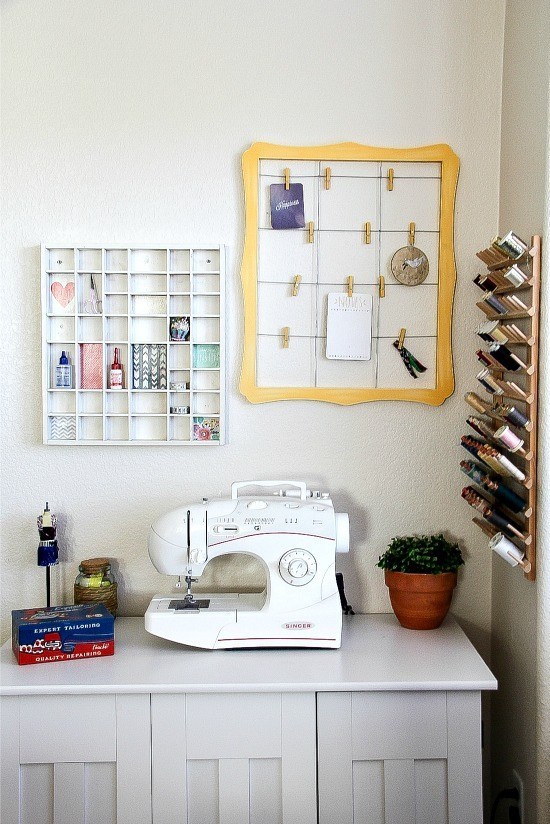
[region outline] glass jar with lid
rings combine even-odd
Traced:
[[[83,604],[101,603],[105,605],[112,615],[116,617],[117,605],[117,583],[112,573],[109,558],[93,558],[82,561],[79,566],[79,572],[74,585],[74,604]]]

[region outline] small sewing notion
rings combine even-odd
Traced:
[[[232,483],[231,497],[181,507],[162,516],[152,525],[149,537],[149,555],[156,569],[162,573],[185,579],[187,591],[183,597],[154,596],[145,615],[145,629],[152,634],[187,645],[209,649],[223,649],[253,647],[286,647],[339,648],[341,643],[342,611],[335,571],[335,552],[349,552],[349,521],[347,513],[336,513],[328,493],[307,490],[305,482],[283,481],[246,482]],[[211,559],[233,553],[250,555],[261,561],[265,570],[266,582],[262,592],[249,592],[251,582],[243,582],[242,592],[193,594],[191,585],[201,577]],[[249,497],[238,495],[244,487],[262,487],[271,490],[268,494]]]

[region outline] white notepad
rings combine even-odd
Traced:
[[[372,314],[373,300],[372,295],[360,294],[356,293],[350,297],[345,293],[328,293],[327,328],[326,355],[327,359],[370,360],[371,356],[372,324]]]

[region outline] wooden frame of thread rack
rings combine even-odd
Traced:
[[[528,421],[520,431],[523,444],[520,451],[511,456],[514,461],[521,460],[525,479],[521,481],[510,479],[510,484],[526,502],[521,517],[521,536],[507,535],[525,555],[519,563],[527,580],[535,581],[536,575],[537,457],[537,429],[541,254],[541,236],[532,237],[530,249],[518,258],[512,258],[493,245],[477,253],[488,269],[484,275],[478,275],[475,282],[485,289],[477,280],[487,278],[490,286],[483,299],[476,304],[484,313],[488,321],[498,321],[504,334],[508,336],[506,343],[515,353],[520,352],[523,365],[520,369],[512,372],[500,364],[488,365],[489,383],[496,383],[496,390],[487,404],[472,393],[468,393],[466,401],[489,419],[489,428],[512,425],[516,429],[515,422],[502,414],[502,402],[510,401],[523,412]],[[474,517],[473,520],[489,538],[502,530],[482,517]],[[519,283],[505,277],[514,266],[528,274],[524,282]],[[493,307],[494,298],[506,301],[506,310],[503,314]],[[510,304],[510,298],[523,304],[516,309]],[[489,439],[490,443],[501,446],[497,439]],[[517,374],[522,385],[513,382]]]

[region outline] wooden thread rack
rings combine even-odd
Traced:
[[[513,333],[514,326],[505,346],[524,350],[520,356],[525,363],[525,368],[513,372],[503,367],[491,367],[491,373],[501,380],[512,375],[521,380],[524,396],[513,391],[504,395],[492,395],[490,401],[473,404],[471,398],[473,393],[469,393],[468,403],[489,419],[509,426],[520,435],[524,442],[524,454],[510,455],[511,460],[519,463],[527,478],[521,483],[512,478],[507,478],[506,483],[525,499],[525,507],[520,516],[525,536],[525,541],[505,532],[506,536],[524,552],[527,563],[519,563],[528,581],[536,578],[537,429],[540,300],[541,254],[541,237],[537,235],[532,238],[530,249],[518,258],[511,258],[493,245],[477,253],[478,258],[488,267],[485,275],[497,286],[489,292],[495,295],[502,294],[514,296],[516,292],[522,292],[522,301],[530,299],[527,311],[500,314],[488,310],[484,302],[476,303],[488,319],[502,321],[501,328],[506,333],[508,321],[517,320],[522,324],[518,334]],[[504,398],[512,400],[514,406],[518,405],[529,419],[529,424],[521,428],[495,413]],[[522,268],[528,276],[523,283],[516,285],[507,281],[504,274],[515,266]],[[502,530],[477,515],[472,520],[488,537]],[[476,280],[481,289],[485,287]]]

